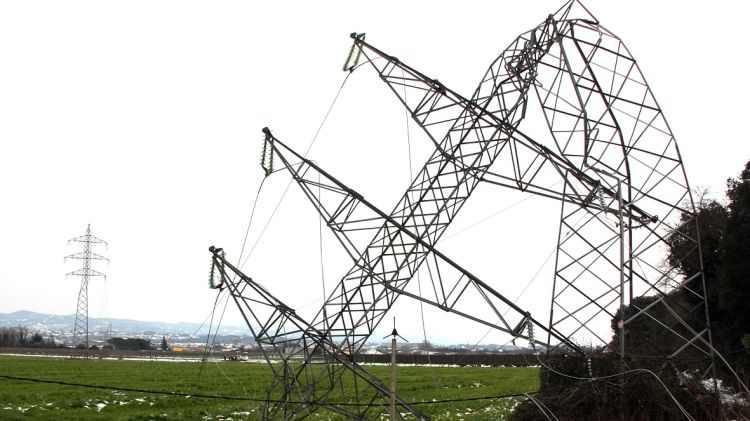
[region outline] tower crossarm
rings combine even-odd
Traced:
[[[87,252],[80,252],[73,254],[69,255],[64,258],[65,260],[70,259],[81,260],[85,259],[94,260],[102,260],[109,261],[109,258],[105,257],[93,252],[85,253]]]
[[[84,234],[84,235],[70,239],[69,242],[77,242],[93,244],[107,244],[107,242],[93,235],[89,234]]]
[[[93,277],[100,276],[106,278],[106,275],[100,272],[90,268],[84,267],[68,273],[67,272],[66,276],[74,276],[89,277]]]

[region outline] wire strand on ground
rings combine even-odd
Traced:
[[[54,384],[66,386],[120,391],[153,394],[170,395],[191,398],[200,398],[230,400],[245,401],[265,403],[276,403],[301,404],[322,406],[324,405],[358,407],[373,406],[368,403],[359,403],[343,402],[339,403],[331,402],[295,401],[262,398],[203,394],[180,392],[136,388],[113,386],[99,385],[51,380],[15,376],[1,375],[0,373],[0,378],[9,380],[24,381],[39,383]],[[504,398],[521,397],[533,392],[527,392],[490,396],[486,396],[425,401],[420,401],[408,402],[409,405],[427,405],[444,403],[465,402],[488,400],[495,400]]]
[[[664,389],[668,395],[688,420],[694,421],[694,419],[681,404],[659,377],[657,374],[650,370],[643,368],[636,368],[605,376],[587,377],[581,377],[570,375],[560,372],[545,364],[537,354],[535,354],[539,364],[548,370],[560,376],[576,380],[580,380],[584,381],[595,380],[599,381],[623,376],[634,373],[647,373],[654,377]]]

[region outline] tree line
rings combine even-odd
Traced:
[[[46,338],[38,332],[33,332],[25,327],[19,326],[17,327],[8,327],[0,328],[0,347],[11,348],[50,348],[65,347],[65,345],[56,343],[55,339],[51,336]],[[138,338],[122,338],[116,337],[108,339],[101,349],[109,350],[154,350],[158,348],[153,346],[149,340]],[[169,349],[166,337],[163,337],[159,348],[165,351]],[[75,347],[79,349],[85,349],[86,345],[82,343]],[[95,350],[100,349],[97,345],[91,345],[88,349]]]
[[[23,347],[46,348],[53,348],[57,346],[53,337],[45,338],[39,333],[37,332],[32,333],[29,329],[23,327],[6,327],[4,328],[0,328],[0,347]]]

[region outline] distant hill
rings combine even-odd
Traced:
[[[189,323],[185,322],[175,323],[154,322],[111,318],[113,319],[89,318],[90,331],[98,330],[105,331],[109,329],[114,333],[147,334],[151,332],[166,335],[206,335],[208,331],[208,323],[202,326],[197,323]],[[11,313],[0,313],[0,327],[7,327],[22,326],[33,330],[45,332],[68,332],[73,329],[75,314],[66,315],[44,314],[31,311],[22,310]],[[245,335],[249,333],[247,327],[229,326],[222,325],[220,331],[221,335]]]
[[[112,319],[90,318],[89,323],[91,333],[104,333],[108,330],[111,322],[112,336],[134,336],[160,339],[162,335],[167,335],[172,340],[179,340],[185,342],[205,342],[208,331],[208,324],[202,326],[197,323],[174,323],[154,322],[125,319]],[[75,314],[65,315],[46,314],[23,310],[10,313],[0,313],[0,328],[22,326],[34,332],[39,332],[45,335],[52,335],[58,338],[71,337],[75,318]],[[217,343],[234,343],[239,342],[248,344],[255,342],[248,328],[243,326],[230,326],[222,325],[216,339]],[[507,344],[477,344],[470,347],[464,343],[460,345],[443,345],[439,347],[444,351],[463,353],[468,350],[482,352],[519,352],[519,347]],[[390,342],[380,344],[373,342],[368,345],[374,347],[379,345],[390,349]],[[414,348],[417,344],[403,344],[404,348]],[[521,346],[520,350],[532,351],[526,347]],[[212,329],[212,341],[216,327],[215,325]]]

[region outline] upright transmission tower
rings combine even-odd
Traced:
[[[65,257],[65,260],[70,259],[81,260],[83,264],[81,268],[66,274],[66,276],[75,276],[80,277],[81,281],[77,304],[77,308],[74,326],[74,341],[80,344],[85,340],[86,349],[89,347],[88,301],[88,286],[90,278],[100,276],[106,278],[106,275],[96,270],[92,269],[92,260],[105,260],[109,261],[109,259],[92,251],[92,245],[102,243],[106,245],[105,241],[92,235],[90,224],[88,224],[84,235],[70,239],[69,242],[83,243],[83,251]]]

